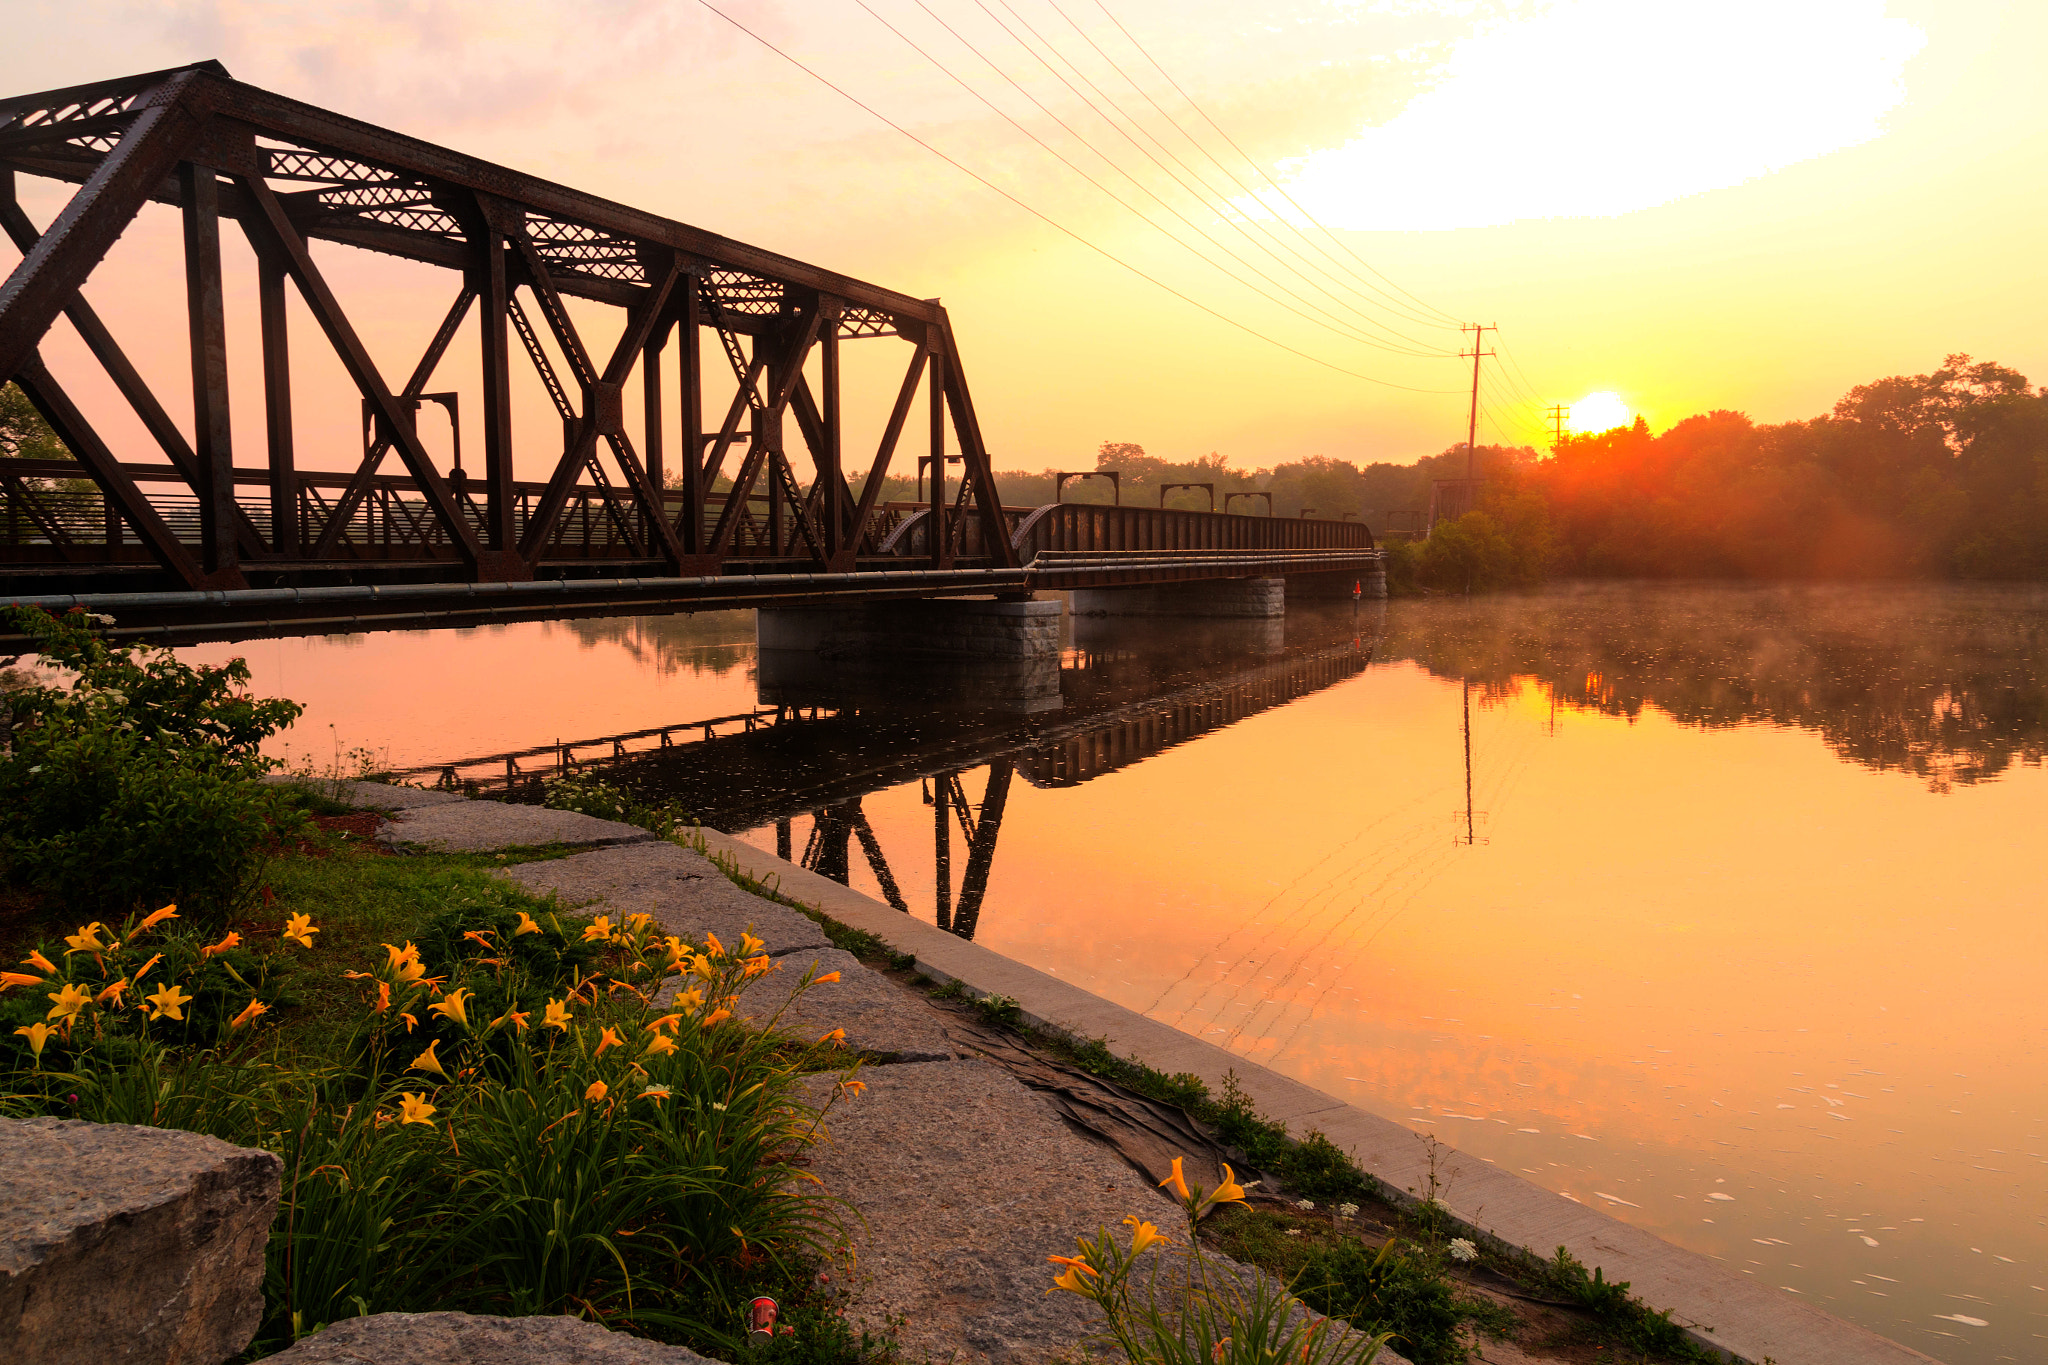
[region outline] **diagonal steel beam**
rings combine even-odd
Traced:
[[[198,70],[173,74],[141,101],[142,107],[113,151],[109,152],[0,288],[0,381],[15,376],[30,359],[44,335],[106,253],[200,135],[211,111],[191,95],[194,85],[211,78]]]
[[[191,589],[245,586],[241,574],[233,569],[209,576],[152,505],[34,352],[16,369],[15,380],[60,439],[134,529],[153,557]]]
[[[793,329],[778,369],[770,372],[779,375],[764,407],[754,418],[758,427],[764,417],[786,406],[823,320],[822,311],[814,304],[807,309],[798,326]],[[737,531],[741,514],[764,462],[767,450],[758,431],[730,492],[712,537],[709,553],[720,560],[724,558]]]
[[[92,307],[77,293],[64,307],[64,314],[164,454],[196,493],[198,476],[197,458],[185,438]],[[0,225],[24,256],[33,249],[41,236],[15,198],[11,171],[0,171]],[[243,556],[261,556],[266,549],[262,536],[238,503],[234,509],[236,543]]]
[[[469,569],[476,572],[484,561],[476,533],[418,440],[412,416],[385,385],[374,363],[313,262],[305,242],[287,216],[280,201],[259,176],[237,177],[258,211],[260,225],[283,255],[287,269],[360,392],[368,399],[387,435],[391,437],[442,527]]]
[[[347,523],[372,485],[375,476],[392,445],[389,434],[380,434],[366,454],[336,503],[308,557],[317,560],[335,555]],[[400,396],[406,403],[408,413],[412,412],[411,403],[421,395],[477,295],[474,289],[465,286],[459,293],[415,368]]]

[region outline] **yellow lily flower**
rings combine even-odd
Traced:
[[[268,1012],[269,1007],[252,998],[251,1002],[231,1020],[229,1026],[232,1031],[251,1021],[262,1014]]]
[[[1160,1183],[1160,1187],[1170,1190],[1182,1201],[1189,1201],[1192,1196],[1183,1174],[1183,1158],[1178,1156],[1173,1159],[1170,1177]]]
[[[691,965],[691,970],[694,975],[705,980],[711,980],[716,974],[716,969],[709,957],[699,953],[694,959]]]
[[[117,1008],[121,1007],[121,997],[129,985],[129,979],[124,977],[110,984],[94,997],[94,1004],[104,1005],[110,1002]]]
[[[1097,1287],[1089,1281],[1098,1277],[1098,1273],[1082,1259],[1054,1256],[1048,1258],[1049,1262],[1066,1266],[1065,1270],[1054,1281],[1053,1288],[1074,1293],[1083,1297],[1093,1299],[1097,1294]]]
[[[597,1047],[593,1055],[600,1056],[609,1048],[623,1045],[623,1040],[613,1027],[607,1026],[603,1030]]]
[[[675,1052],[678,1046],[675,1039],[666,1035],[656,1034],[649,1041],[644,1055],[652,1056],[667,1055]]]
[[[165,906],[145,917],[137,927],[135,933],[139,934],[166,920],[179,917],[175,904]]]
[[[26,1036],[34,1056],[38,1059],[49,1037],[56,1033],[56,1029],[42,1022],[38,1022],[24,1027],[19,1027],[14,1030],[15,1035]]]
[[[222,940],[215,944],[203,947],[201,951],[203,960],[212,956],[224,953],[239,946],[242,940],[238,932],[229,931]]]
[[[164,985],[155,993],[145,997],[153,1007],[148,1018],[153,1020],[162,1016],[175,1021],[183,1022],[182,1008],[191,1002],[194,997],[184,994],[178,985]]]
[[[705,936],[710,955],[714,957],[722,957],[726,955],[726,950],[715,934],[708,931]]]
[[[285,940],[298,942],[302,947],[309,949],[313,947],[312,936],[321,931],[311,924],[310,914],[301,913],[290,916],[280,935]]]
[[[542,928],[527,912],[522,911],[518,912],[518,923],[513,932],[513,937],[531,933],[542,933]]]
[[[469,1025],[466,1013],[465,996],[472,993],[458,987],[447,992],[440,1003],[430,1004],[427,1008],[467,1031]]]
[[[57,1020],[74,1018],[83,1006],[91,1002],[92,994],[88,989],[67,983],[57,993],[48,993],[47,998],[55,1002],[46,1015],[46,1019]]]
[[[400,1125],[415,1123],[431,1125],[431,1117],[437,1111],[436,1106],[426,1103],[424,1093],[402,1092],[400,1104]]]
[[[688,1013],[693,1014],[700,1010],[704,1001],[703,993],[700,989],[693,987],[678,994],[672,1002]]]
[[[659,1033],[666,1029],[673,1032],[680,1024],[684,1016],[678,1012],[664,1015],[649,1022],[644,1027],[644,1031],[652,1033]]]
[[[750,978],[775,970],[777,965],[772,958],[764,955],[746,958],[743,963],[743,978]]]
[[[529,1012],[517,1012],[515,1001],[502,1016],[491,1022],[488,1028],[493,1031],[509,1024],[513,1025],[516,1031],[523,1032],[528,1026]]]
[[[56,972],[55,965],[38,951],[33,950],[21,961],[27,965],[32,965],[47,975]]]
[[[1204,1197],[1197,1211],[1198,1218],[1220,1204],[1245,1202],[1246,1190],[1236,1182],[1230,1166],[1226,1162],[1223,1166],[1223,1181],[1217,1188]]]
[[[582,940],[586,942],[609,940],[614,932],[608,916],[600,915],[582,933]]]
[[[642,912],[637,912],[626,916],[625,925],[632,932],[637,933],[654,922],[652,915]]]
[[[1172,1240],[1159,1232],[1153,1223],[1141,1221],[1136,1215],[1130,1215],[1122,1221],[1133,1229],[1131,1251],[1134,1256],[1156,1245],[1169,1244]]]
[[[836,970],[814,978],[811,984],[826,984],[841,981],[841,973]]]
[[[765,941],[757,937],[750,932],[743,932],[741,939],[741,956],[750,957],[759,954],[765,946]]]
[[[608,1086],[601,1080],[593,1082],[585,1092],[585,1098],[587,1102],[594,1102],[603,1100],[608,1092]]]
[[[86,926],[81,927],[78,933],[65,938],[71,952],[104,952],[108,947],[99,940],[98,933],[104,927],[102,923],[95,921]]]
[[[565,1032],[570,1028],[571,1017],[566,1006],[562,1001],[550,1000],[546,1005],[542,1027],[553,1027]]]
[[[419,981],[425,976],[426,969],[415,946],[409,941],[401,948],[385,943],[388,955],[387,968],[400,985],[410,985]]]
[[[409,1066],[408,1069],[415,1069],[441,1076],[445,1080],[450,1079],[436,1053],[439,1039],[435,1039]]]

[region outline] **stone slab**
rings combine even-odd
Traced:
[[[1046,1257],[1073,1252],[1076,1239],[1136,1213],[1185,1243],[1183,1218],[1171,1200],[1110,1150],[1068,1130],[1049,1106],[1002,1070],[978,1059],[894,1065],[863,1070],[866,1092],[834,1102],[825,1119],[826,1141],[812,1151],[810,1170],[829,1193],[851,1201],[866,1223],[857,1234],[860,1274],[849,1316],[878,1332],[900,1316],[896,1337],[905,1358],[973,1365],[1030,1365],[1071,1360],[1101,1323],[1095,1308],[1072,1294],[1046,1292],[1057,1270]],[[823,1103],[835,1079],[822,1075],[806,1081],[812,1103]],[[1217,1257],[1224,1273],[1254,1273]],[[1396,1365],[1398,1357],[1382,1351],[1380,1365]]]
[[[1215,1092],[1230,1072],[1261,1111],[1298,1133],[1320,1129],[1396,1194],[1427,1189],[1427,1146],[1409,1129],[935,927],[728,835],[705,829],[705,843],[757,879],[779,878],[778,889],[853,928],[874,932],[898,951],[915,955],[919,970],[942,982],[957,981],[973,995],[1002,994],[1017,1000],[1027,1021],[1081,1038],[1105,1038],[1112,1050],[1166,1072],[1199,1075]],[[1692,1328],[1694,1339],[1752,1365],[1769,1359],[1806,1365],[1925,1365],[1932,1358],[1741,1276],[1705,1255],[1690,1252],[1486,1163],[1453,1154],[1438,1173],[1451,1179],[1445,1201],[1473,1231],[1548,1259],[1561,1244],[1587,1265],[1603,1267],[1607,1280],[1629,1280],[1640,1299]]]
[[[360,809],[383,810],[406,810],[467,802],[469,798],[453,792],[363,781],[321,779],[274,774],[265,780],[276,784],[301,787],[325,797]]]
[[[811,1043],[838,1029],[845,1030],[845,1046],[860,1053],[893,1054],[893,1061],[904,1062],[951,1059],[965,1051],[948,1036],[943,1015],[892,981],[866,967],[847,951],[830,948],[797,950],[778,958],[778,970],[749,982],[741,994],[740,1015],[763,1027],[773,1018],[776,1031]],[[798,986],[808,971],[821,976],[838,971],[841,980],[814,985],[799,993]],[[665,1007],[683,983],[670,981],[656,997],[656,1006]]]
[[[198,1133],[42,1118],[24,1121],[0,1120],[0,1339],[8,1365],[214,1365],[246,1348],[262,1319],[265,1248],[279,1200],[281,1161],[269,1152],[240,1148]]]
[[[398,811],[394,819],[380,825],[375,838],[389,846],[435,852],[488,852],[502,849],[559,844],[601,846],[653,842],[657,836],[638,827],[573,812],[528,805],[478,800],[431,805]]]
[[[594,1323],[567,1316],[500,1318],[441,1312],[421,1314],[386,1313],[340,1321],[267,1359],[280,1365],[716,1365],[720,1363],[687,1349],[608,1330]]]
[[[537,895],[553,893],[566,905],[587,907],[618,916],[641,912],[652,914],[664,933],[701,942],[707,930],[728,943],[736,943],[741,933],[749,930],[765,941],[770,955],[831,946],[817,922],[797,911],[746,892],[721,873],[707,858],[667,840],[649,840],[546,861],[513,865],[499,872]]]

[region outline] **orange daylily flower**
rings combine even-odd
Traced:
[[[232,1031],[253,1020],[262,1014],[268,1012],[270,1007],[253,998],[249,1004],[232,1019],[229,1026]]]
[[[285,940],[298,942],[302,947],[309,949],[313,947],[312,936],[322,931],[312,925],[310,914],[300,913],[290,915],[279,936]]]
[[[121,997],[131,982],[125,977],[110,984],[94,997],[94,1004],[103,1005],[111,1001],[117,1009],[121,1006]]]
[[[446,993],[442,1001],[428,1006],[429,1011],[437,1013],[466,1031],[469,1027],[465,1007],[465,996],[471,993],[459,987]]]
[[[651,1033],[659,1033],[666,1029],[673,1032],[680,1024],[684,1016],[678,1012],[664,1015],[649,1022],[645,1025],[644,1030]]]
[[[134,933],[139,934],[166,920],[179,917],[175,904],[165,906],[145,917],[137,927]]]
[[[518,923],[513,932],[513,937],[531,933],[542,933],[542,928],[527,912],[522,911],[518,912]]]
[[[52,1020],[64,1020],[73,1018],[84,1005],[91,1002],[92,994],[88,989],[67,983],[57,992],[48,994],[47,998],[55,1003],[45,1017]]]
[[[34,966],[47,975],[56,972],[55,965],[38,951],[32,950],[29,955],[21,961],[25,964]]]
[[[1180,1200],[1185,1201],[1193,1198],[1183,1174],[1183,1158],[1178,1156],[1173,1159],[1171,1173],[1167,1179],[1160,1182],[1160,1187],[1171,1190]]]
[[[841,981],[841,973],[836,970],[814,978],[811,984],[824,984],[837,982]]]
[[[587,1102],[595,1102],[603,1099],[608,1092],[608,1086],[601,1080],[593,1082],[585,1092],[585,1098]]]
[[[613,1027],[607,1026],[603,1031],[593,1056],[601,1056],[608,1048],[623,1045],[623,1040]]]
[[[201,951],[202,960],[227,952],[239,946],[242,940],[238,932],[229,931],[222,940],[215,944],[203,947]]]
[[[614,932],[608,916],[600,916],[595,918],[591,924],[584,929],[581,939],[586,942],[607,940],[611,938]]]
[[[7,972],[0,972],[0,991],[15,986],[29,986],[43,984],[45,977],[25,973]]]
[[[660,1034],[656,1034],[649,1041],[644,1055],[656,1056],[674,1053],[678,1046],[674,1038]]]
[[[101,922],[95,921],[81,928],[76,934],[67,936],[65,940],[69,946],[69,953],[84,952],[105,952],[108,946],[99,940],[98,933],[104,927]]]
[[[49,1037],[59,1031],[40,1021],[24,1027],[19,1027],[14,1030],[14,1034],[27,1037],[33,1054],[38,1059]]]
[[[726,955],[726,950],[721,942],[714,933],[707,931],[705,938],[711,957],[722,957]]]
[[[406,1069],[416,1069],[441,1076],[445,1080],[450,1079],[436,1053],[439,1039],[435,1039]]]
[[[703,1019],[703,1026],[711,1027],[716,1025],[733,1016],[731,1010],[725,1008],[721,1008],[714,1011]]]

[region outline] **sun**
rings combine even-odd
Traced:
[[[1634,415],[1618,394],[1611,391],[1600,391],[1589,394],[1570,406],[1569,423],[1572,433],[1582,435],[1593,434],[1628,425],[1634,420]]]

